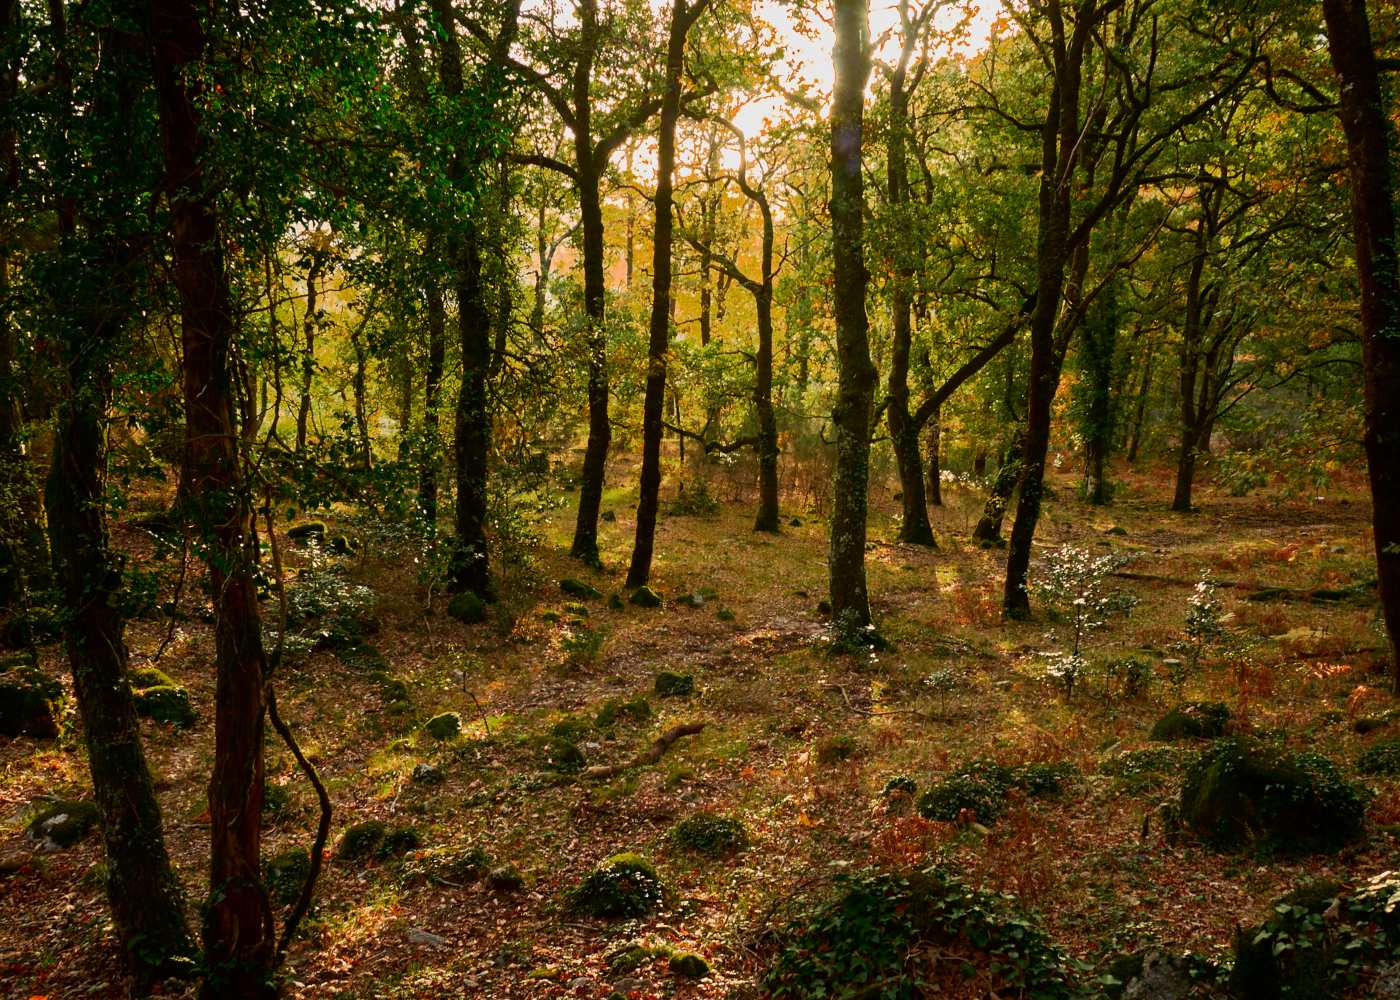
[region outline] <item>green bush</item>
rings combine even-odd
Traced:
[[[966,811],[983,824],[995,822],[1005,811],[1008,794],[1014,789],[1034,798],[1058,794],[1069,779],[1078,772],[1068,763],[1043,763],[1014,768],[980,757],[966,764],[930,788],[918,801],[918,811],[923,818],[946,822],[957,821]]]
[[[639,854],[628,852],[614,855],[586,875],[569,894],[568,905],[574,913],[605,918],[642,917],[652,912],[661,904],[663,888],[655,867]]]
[[[1343,780],[1333,762],[1315,753],[1291,753],[1249,740],[1236,738],[1218,741],[1191,764],[1187,771],[1180,798],[1180,813],[1184,822],[1210,844],[1224,850],[1258,847],[1290,854],[1334,851],[1363,837],[1365,804],[1360,790]]]
[[[970,887],[938,868],[909,873],[869,872],[839,877],[830,893],[802,903],[780,937],[780,949],[762,983],[771,997],[798,1000],[851,1000],[874,996],[904,1000],[933,995],[934,963],[947,963],[949,953],[981,954],[997,984],[998,995],[1060,1000],[1076,996],[1068,960],[1029,919],[1015,910],[1009,898]]]
[[[197,720],[197,716],[189,695],[184,688],[162,685],[135,692],[134,697],[136,709],[138,715],[179,728],[187,728],[194,725]]]
[[[722,816],[709,812],[698,812],[681,821],[671,830],[671,839],[683,849],[714,858],[729,856],[745,849],[748,845],[748,835],[742,823],[734,818]]]
[[[1400,775],[1400,739],[1392,739],[1372,745],[1358,756],[1357,767],[1361,773],[1369,775]]]

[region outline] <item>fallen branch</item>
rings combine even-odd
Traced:
[[[671,746],[681,738],[685,736],[698,734],[706,728],[706,722],[680,724],[665,732],[654,741],[650,748],[627,763],[610,765],[597,765],[587,768],[581,776],[587,779],[596,780],[614,777],[634,767],[638,767],[657,763]]]

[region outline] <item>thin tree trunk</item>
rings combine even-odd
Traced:
[[[1150,342],[1146,346],[1143,367],[1143,373],[1136,399],[1136,403],[1126,457],[1130,464],[1136,462],[1139,454],[1145,420],[1147,403],[1149,398],[1155,349],[1155,345]]]
[[[424,405],[422,453],[419,460],[419,503],[423,518],[430,532],[435,533],[438,519],[438,482],[442,451],[440,428],[440,390],[445,364],[445,308],[441,289],[436,278],[430,278],[426,290],[426,319],[428,338],[428,355],[424,378],[425,400]],[[429,239],[429,253],[432,253],[433,240]]]
[[[926,482],[927,488],[927,500],[930,505],[940,507],[944,505],[941,490],[941,416],[939,412],[935,412],[928,422],[928,452]]]
[[[758,332],[759,338],[755,372],[754,403],[758,426],[759,503],[754,525],[754,531],[778,532],[780,528],[778,465],[780,456],[776,418],[772,396],[773,368],[772,280],[770,263],[765,265],[765,284],[757,303]],[[765,215],[765,259],[771,263],[772,243],[771,215]]]
[[[866,47],[868,31],[868,0],[835,0],[835,80],[831,112],[831,203],[834,270],[833,303],[836,331],[838,390],[832,417],[836,447],[829,557],[829,584],[833,618],[838,628],[853,635],[871,625],[865,568],[871,411],[878,376],[870,357],[865,297],[868,275],[864,264],[862,148],[863,94],[871,63]]]
[[[1358,275],[1361,292],[1365,403],[1365,443],[1373,504],[1373,524],[1382,610],[1391,645],[1392,690],[1400,696],[1400,261],[1397,246],[1395,173],[1400,146],[1377,59],[1364,0],[1322,0],[1332,62],[1341,83],[1339,113],[1347,139]]]
[[[303,338],[301,368],[300,398],[296,424],[295,450],[299,455],[305,451],[309,419],[311,411],[313,381],[316,367],[315,358],[316,333],[319,323],[318,292],[317,284],[321,276],[324,263],[323,255],[313,253],[306,280],[307,297],[303,321]]]
[[[657,181],[653,246],[653,292],[648,345],[648,363],[643,409],[643,443],[635,540],[626,582],[628,587],[640,587],[648,582],[652,561],[661,476],[660,449],[663,432],[667,361],[670,337],[673,228],[673,186],[675,162],[675,133],[681,107],[681,90],[687,32],[710,0],[699,0],[689,5],[683,0],[674,0],[670,21],[665,76],[658,131]]]
[[[1004,452],[995,477],[989,491],[983,514],[973,531],[972,539],[982,545],[999,547],[1004,544],[1001,533],[1004,517],[1021,476],[1021,468],[1024,430],[1018,432]]]
[[[272,997],[273,926],[260,876],[261,825],[264,784],[264,655],[255,582],[257,549],[250,504],[241,469],[229,363],[235,325],[213,193],[203,172],[208,149],[201,123],[203,74],[198,72],[207,41],[197,8],[187,0],[151,0],[152,50],[169,197],[173,278],[180,305],[187,457],[191,482],[188,511],[202,536],[215,612],[216,684],[214,763],[208,791],[211,841],[210,890],[204,926],[206,976],[203,995],[210,1000]]]
[[[604,249],[604,234],[599,174],[591,168],[591,155],[585,134],[578,146],[580,168],[578,182],[583,246],[584,302],[587,319],[588,380],[587,391],[589,427],[581,478],[580,499],[571,551],[573,557],[590,564],[598,563],[597,531],[611,432],[609,416],[609,382],[606,361]]]

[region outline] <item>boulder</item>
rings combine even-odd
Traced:
[[[668,966],[672,974],[680,978],[696,980],[705,978],[710,972],[710,966],[699,954],[680,952],[670,956]]]
[[[692,694],[694,690],[694,679],[692,675],[663,671],[656,675],[654,683],[654,692],[661,697],[686,697]]]
[[[659,592],[650,586],[642,586],[633,592],[630,598],[630,603],[636,606],[649,609],[657,608],[662,606],[663,600]]]
[[[584,600],[589,600],[602,598],[602,592],[585,581],[574,578],[564,578],[559,581],[560,591],[566,595]]]
[[[187,690],[181,687],[169,685],[160,685],[135,692],[134,698],[137,714],[156,722],[168,724],[178,728],[188,728],[194,725],[198,717]]]
[[[327,529],[325,523],[320,521],[304,521],[289,527],[286,531],[286,536],[289,542],[297,546],[303,546],[314,542],[318,544],[324,541]]]
[[[640,917],[653,912],[659,905],[663,896],[663,888],[655,867],[641,855],[626,852],[612,856],[590,872],[568,894],[568,906],[574,913],[605,918]]]
[[[1364,837],[1364,801],[1359,790],[1344,780],[1331,760],[1314,753],[1293,753],[1251,740],[1235,738],[1218,741],[1188,767],[1180,798],[1180,815],[1183,823],[1215,847],[1226,850],[1260,847],[1289,855],[1334,851]]]
[[[70,847],[82,840],[99,825],[99,816],[95,804],[89,801],[69,800],[59,800],[45,807],[31,819],[26,828],[27,835],[45,850],[57,850]]]
[[[437,715],[428,720],[423,726],[423,730],[427,735],[440,742],[445,742],[454,739],[460,734],[462,726],[460,716],[455,713],[450,712]]]
[[[1204,702],[1188,702],[1177,706],[1166,713],[1153,726],[1149,738],[1158,742],[1171,742],[1183,739],[1214,739],[1224,736],[1230,717],[1229,708],[1222,703]]]

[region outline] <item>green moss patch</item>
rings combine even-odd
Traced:
[[[165,685],[160,685],[135,692],[134,699],[138,715],[179,728],[187,728],[194,725],[198,717],[188,693],[184,688]]]
[[[655,867],[639,854],[628,852],[614,855],[585,875],[578,885],[569,892],[567,901],[570,910],[578,914],[612,919],[644,916],[654,911],[663,899],[663,887]]]
[[[675,844],[683,849],[709,857],[716,858],[730,856],[748,847],[749,839],[743,824],[736,819],[707,812],[698,812],[681,821],[670,831],[670,838]]]

